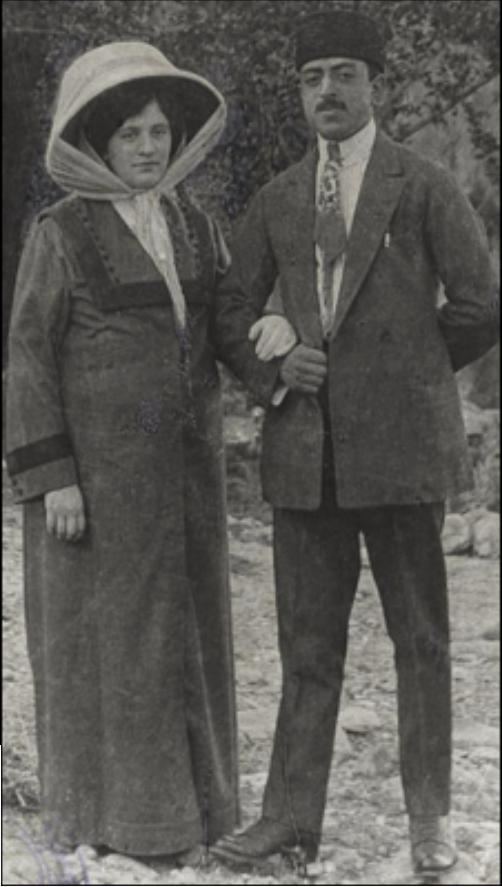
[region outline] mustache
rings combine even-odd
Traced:
[[[315,110],[318,111],[329,110],[333,109],[340,110],[346,110],[346,107],[344,103],[334,98],[327,97],[319,101],[317,105]]]

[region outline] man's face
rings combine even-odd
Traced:
[[[328,140],[343,141],[357,132],[370,120],[372,113],[373,88],[369,75],[369,68],[364,61],[346,58],[325,58],[307,62],[300,70],[300,90],[305,115],[308,123],[315,131]]]

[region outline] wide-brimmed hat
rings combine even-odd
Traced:
[[[157,83],[165,81],[165,87],[180,104],[183,114],[185,137],[182,151],[174,158],[167,171],[164,183],[167,189],[173,187],[195,167],[215,144],[224,128],[226,117],[225,101],[217,89],[203,77],[175,66],[159,50],[147,43],[123,41],[106,44],[85,53],[70,65],[63,76],[56,104],[54,119],[46,154],[46,163],[49,174],[66,191],[76,190],[85,196],[107,199],[128,194],[132,191],[83,143],[80,124],[85,111],[97,97],[124,83],[151,78]]]

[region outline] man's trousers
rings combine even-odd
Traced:
[[[420,816],[445,815],[449,810],[451,754],[451,704],[448,607],[445,565],[440,541],[444,512],[443,503],[350,510],[337,508],[333,474],[327,461],[322,507],[313,512],[279,509],[274,511],[274,553],[280,652],[283,670],[283,686],[270,770],[264,798],[263,816],[292,825],[298,834],[317,845],[320,838],[345,661],[349,619],[360,572],[359,532],[364,535],[370,563],[383,607],[387,630],[394,645],[398,690],[398,715],[401,770],[407,813]]]

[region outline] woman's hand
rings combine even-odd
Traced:
[[[47,492],[44,499],[46,514],[46,528],[49,533],[56,536],[59,540],[73,542],[81,539],[85,531],[86,523],[83,498],[79,485],[73,485]]]
[[[293,328],[287,319],[281,315],[271,314],[262,316],[259,320],[254,323],[249,332],[249,339],[256,342],[256,355],[262,361],[267,362],[275,358],[283,356],[289,352],[297,342],[297,337]]]

